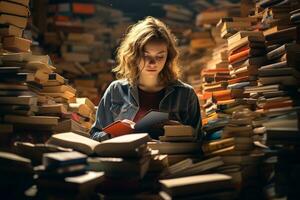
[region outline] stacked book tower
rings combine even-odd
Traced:
[[[27,19],[24,15],[25,9],[28,13],[28,1],[22,1],[24,4],[9,5],[16,3],[10,2],[0,2],[6,5],[0,8],[8,14],[3,15],[1,34],[2,39],[1,58],[0,68],[1,72],[1,132],[3,132],[3,145],[9,146],[10,141],[21,140],[25,140],[33,142],[44,142],[48,136],[54,132],[69,131],[73,130],[87,135],[89,129],[94,121],[94,115],[95,111],[94,106],[91,102],[86,99],[76,99],[76,90],[70,86],[65,78],[54,72],[56,68],[52,66],[49,56],[45,55],[33,55],[30,50],[31,42],[32,41],[22,38],[22,31],[26,25]],[[75,103],[73,113],[69,109],[69,103]],[[14,9],[10,10],[13,6],[19,9]],[[25,24],[19,24],[22,20]],[[45,134],[36,134],[38,132]],[[13,131],[16,134],[12,135]]]
[[[206,139],[203,145],[203,151],[206,157],[221,156],[225,165],[218,168],[218,172],[227,174],[233,176],[233,181],[240,192],[240,196],[245,196],[250,191],[256,191],[256,195],[261,194],[261,186],[262,182],[258,179],[259,175],[259,165],[261,161],[262,153],[253,153],[255,149],[254,140],[262,139],[255,134],[261,134],[261,129],[256,129],[256,124],[254,125],[252,121],[258,119],[258,115],[250,110],[255,110],[256,104],[256,100],[250,98],[250,94],[245,92],[245,88],[250,86],[257,85],[257,76],[259,67],[266,63],[266,56],[265,39],[263,33],[258,31],[253,31],[256,19],[255,17],[234,17],[230,18],[222,18],[217,25],[220,29],[222,38],[227,40],[226,50],[227,58],[227,72],[226,79],[221,82],[213,89],[209,95],[204,93],[202,97],[208,98],[202,106],[205,108],[205,113],[214,112],[220,117],[223,116],[222,120],[216,118],[209,122],[203,127],[206,134]],[[211,69],[202,69],[202,76],[204,80],[209,80],[206,74]],[[207,84],[203,84],[203,90],[207,89]]]
[[[258,70],[258,86],[255,88],[250,88],[257,97],[257,112],[262,113],[265,117],[262,123],[266,130],[266,143],[272,150],[267,152],[267,158],[277,158],[271,162],[274,168],[275,175],[270,183],[266,188],[266,192],[269,197],[278,196],[285,197],[289,199],[296,199],[300,182],[297,180],[299,176],[299,160],[297,156],[299,152],[299,62],[300,48],[299,41],[299,22],[297,18],[299,11],[299,2],[295,1],[280,1],[267,4],[261,1],[256,4],[257,14],[262,13],[262,18],[261,22],[263,25],[267,48],[267,56],[268,62]],[[268,15],[269,20],[265,20]]]

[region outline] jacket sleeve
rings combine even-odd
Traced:
[[[194,90],[192,89],[191,88],[189,102],[188,106],[189,118],[188,120],[190,125],[191,125],[195,128],[197,140],[201,142],[202,142],[203,139],[202,126],[201,116],[200,107],[199,103],[198,98]]]
[[[91,138],[98,141],[102,141],[110,138],[109,134],[108,134],[103,131],[102,132],[103,126],[104,127],[113,122],[113,118],[112,114],[110,110],[111,105],[111,101],[112,85],[110,85],[106,90],[98,106],[98,108],[96,114],[96,120],[92,127],[90,131]]]

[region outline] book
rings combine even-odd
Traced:
[[[240,31],[235,34],[228,38],[227,39],[228,45],[229,45],[236,42],[245,37],[250,36],[259,37],[263,37],[263,33],[259,31]]]
[[[30,12],[27,6],[25,6],[21,4],[14,3],[9,1],[0,1],[0,13],[5,13],[15,15],[26,17],[28,17]]]
[[[96,172],[88,171],[88,172],[82,175],[73,176],[69,177],[66,177],[62,179],[50,179],[40,178],[36,180],[38,188],[43,189],[45,189],[53,191],[58,191],[66,193],[72,192],[73,194],[76,193],[81,193],[89,191],[93,191],[99,183],[101,183],[104,179],[104,172]]]
[[[149,154],[137,159],[132,159],[109,157],[103,157],[89,158],[88,161],[90,169],[94,171],[104,171],[106,177],[118,178],[123,177],[121,178],[128,177],[137,177],[142,179],[145,175],[147,172],[149,168],[150,158],[150,154]]]
[[[156,111],[152,111],[150,110],[145,116],[136,123],[126,119],[122,120],[119,120],[112,123],[103,128],[103,131],[113,136],[114,137],[122,135],[129,134],[135,132],[148,132],[154,124],[155,125],[156,125],[164,122],[168,120],[168,113],[165,113]]]
[[[226,189],[232,188],[232,184],[231,182],[232,178],[230,176],[222,174],[208,174],[204,175],[198,175],[179,178],[161,180],[158,182],[160,182],[162,186],[162,190],[169,194],[169,195],[173,197],[180,196],[196,194],[213,191],[215,190]]]
[[[166,125],[162,128],[164,128],[164,136],[169,137],[174,137],[189,136],[193,137],[195,133],[195,129],[194,131],[193,127],[186,125]]]
[[[9,115],[5,115],[4,117],[4,121],[12,123],[25,124],[39,125],[43,125],[54,126],[58,124],[59,117],[41,116],[27,116]]]
[[[28,18],[14,15],[12,15],[0,13],[0,23],[3,24],[11,24],[18,27],[23,29],[26,28]]]
[[[234,138],[225,138],[227,139],[222,139],[206,142],[203,143],[202,148],[202,149],[204,153],[213,151],[224,148],[234,145],[235,141],[234,143]]]
[[[72,152],[62,152],[46,153],[43,155],[43,159],[42,162],[45,167],[45,169],[50,169],[57,168],[70,165],[85,164],[87,163],[87,156],[84,154],[74,151]]]
[[[159,153],[162,154],[184,154],[195,153],[199,153],[201,150],[201,145],[197,142],[149,142],[148,145],[151,149],[155,150],[159,150]]]
[[[3,48],[7,50],[9,50],[15,52],[30,52],[31,41],[26,39],[14,36],[3,37]]]
[[[184,177],[189,176],[202,174],[207,173],[212,170],[224,165],[224,163],[221,158],[222,157],[214,157],[202,161],[196,162],[188,162],[185,166],[183,165],[185,161],[188,161],[189,159],[184,160],[169,167],[169,169],[166,169],[166,171],[163,176],[165,178],[173,178]]]
[[[20,28],[16,26],[7,24],[0,24],[0,36],[8,36],[12,35],[10,36],[22,37],[23,33],[23,29]]]
[[[68,148],[72,148],[78,151],[89,155],[94,154],[101,156],[118,157],[129,156],[137,156],[141,153],[137,151],[139,147],[149,141],[150,137],[146,133],[124,135],[117,137],[101,142],[96,141],[86,137],[70,132],[63,133],[57,134],[52,135],[46,143],[48,144],[52,144]]]

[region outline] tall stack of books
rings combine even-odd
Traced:
[[[296,155],[299,153],[299,93],[299,57],[300,53],[299,38],[299,28],[297,22],[297,14],[295,15],[300,6],[298,1],[259,1],[256,6],[256,13],[262,15],[262,21],[267,47],[267,56],[268,62],[258,70],[258,86],[248,91],[256,95],[257,103],[257,112],[262,113],[265,117],[261,124],[265,127],[266,137],[266,144],[270,147],[271,151],[267,151],[267,158],[276,156],[277,160],[272,162],[274,169],[273,173],[275,173],[274,180],[266,188],[266,192],[269,197],[276,196],[282,196],[290,199],[297,198],[297,186],[299,189],[299,184],[296,177],[299,177],[298,168],[299,164],[299,160]]]
[[[148,143],[149,147],[154,150],[158,150],[160,154],[167,154],[168,158],[169,164],[173,164],[183,160],[187,158],[192,158],[199,159],[201,158],[200,154],[201,150],[200,144],[201,143],[197,142],[194,130],[191,126],[183,125],[164,125],[164,136],[160,136],[158,142],[154,142]]]
[[[5,50],[12,51],[16,51],[29,52],[30,50],[31,41],[23,38],[23,32],[27,24],[29,15],[29,0],[22,1],[5,1],[1,2],[0,11],[1,12],[0,19],[0,35],[2,39],[2,46]]]

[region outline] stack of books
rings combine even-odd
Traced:
[[[259,1],[256,6],[256,12],[262,14],[262,20],[267,48],[267,56],[268,62],[258,70],[258,87],[254,88],[250,88],[249,92],[257,95],[257,112],[262,113],[265,117],[261,124],[265,127],[266,137],[266,143],[270,148],[266,155],[268,163],[274,168],[275,178],[265,189],[266,193],[269,197],[280,196],[292,199],[297,197],[297,188],[299,185],[296,177],[299,177],[298,168],[299,164],[299,160],[296,155],[299,153],[299,99],[299,63],[300,47],[298,43],[299,37],[299,29],[297,21],[297,12],[300,7],[299,1]]]
[[[41,198],[57,198],[78,199],[89,198],[94,195],[95,190],[97,185],[103,181],[104,176],[104,172],[96,172],[86,171],[87,167],[87,155],[74,151],[71,152],[65,152],[47,153],[43,155],[43,164],[35,168],[38,175],[37,182],[38,193],[37,193],[36,197]]]
[[[140,184],[148,170],[151,156],[149,148],[147,146],[147,142],[150,141],[150,137],[144,133],[130,134],[117,137],[101,142],[101,143],[91,139],[71,132],[56,134],[51,136],[51,138],[46,143],[60,146],[66,148],[70,148],[88,155],[94,155],[94,157],[88,158],[89,170],[98,172],[105,171],[105,180],[98,189],[100,193],[107,195],[120,195],[122,193],[127,193],[140,192],[141,189]],[[118,194],[115,194],[115,189],[116,185],[120,189]]]
[[[29,15],[29,0],[19,2],[17,1],[5,1],[1,2],[1,6],[0,13],[1,11],[0,20],[0,36],[2,40],[2,45],[3,49],[14,52],[30,52],[31,41],[23,38],[23,32],[27,24]]]
[[[187,158],[196,158],[200,159],[201,158],[200,154],[201,150],[200,143],[196,141],[195,131],[194,131],[193,127],[185,125],[164,125],[164,135],[159,137],[159,142],[152,142],[148,143],[149,147],[154,150],[158,150],[160,154],[167,154],[168,158],[169,164],[173,164]]]

